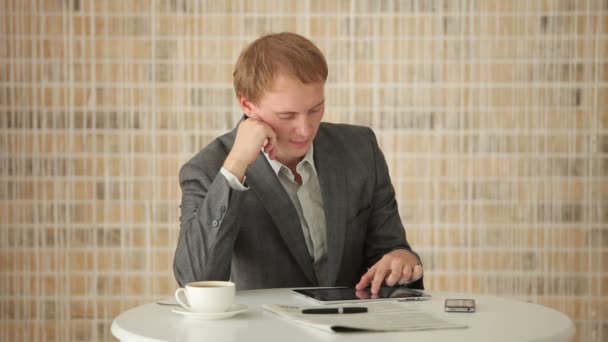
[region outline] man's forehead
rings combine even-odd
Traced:
[[[324,83],[323,81],[315,82],[309,82],[305,83],[296,77],[285,73],[278,73],[267,85],[265,92],[280,92],[285,91],[290,89],[306,87],[323,87]]]
[[[308,109],[318,105],[324,101],[324,83],[312,83],[310,84],[302,84],[297,86],[278,88],[265,91],[260,98],[260,105],[270,107],[275,111],[288,111]]]

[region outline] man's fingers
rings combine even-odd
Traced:
[[[389,275],[386,279],[386,284],[389,286],[393,286],[399,282],[402,277],[402,267],[397,265],[395,265],[392,269],[390,274]]]
[[[423,268],[416,259],[416,256],[411,252],[400,250],[396,250],[386,254],[362,276],[360,281],[356,286],[356,290],[361,290],[368,286],[371,281],[371,290],[372,296],[377,295],[384,281],[389,286],[394,286],[398,284],[405,284],[410,283],[419,279],[423,276]]]
[[[270,159],[275,159],[276,151],[276,146],[270,142],[268,142],[264,147],[264,151],[268,154],[269,154]]]
[[[381,266],[377,268],[372,281],[371,286],[371,293],[373,294],[377,294],[388,273],[390,270],[384,267]]]
[[[420,265],[415,265],[412,271],[411,267],[407,266],[404,268],[402,277],[398,284],[402,285],[407,284],[415,281],[421,278],[423,274],[423,267]]]
[[[372,280],[375,273],[375,267],[372,267],[362,276],[359,282],[355,287],[358,290],[362,290],[366,288]]]
[[[411,279],[413,271],[411,266],[409,265],[407,265],[403,268],[401,276],[401,281],[409,282]]]
[[[412,279],[412,281],[415,281],[421,278],[423,274],[423,269],[422,265],[416,265],[414,268]]]
[[[366,291],[360,290],[356,290],[355,293],[356,297],[360,299],[368,299],[370,298],[370,294]]]
[[[398,283],[400,284],[398,285],[403,285],[409,283],[412,273],[412,269],[410,265],[405,265],[402,270],[400,279]]]
[[[265,152],[269,154],[270,159],[276,159],[276,156],[278,152],[276,141],[276,134],[269,126],[267,130],[267,135],[265,147]]]

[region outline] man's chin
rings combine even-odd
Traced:
[[[279,151],[286,151],[283,153],[279,153],[276,158],[280,160],[278,161],[285,160],[298,160],[298,161],[302,160],[308,151],[309,147],[308,145],[306,148],[300,149],[294,149],[292,148],[288,149],[279,147]]]

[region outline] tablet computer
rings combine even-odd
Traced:
[[[383,286],[377,295],[372,295],[369,287],[358,292],[355,288],[340,287],[322,288],[303,288],[293,289],[292,291],[309,299],[317,303],[324,304],[349,303],[376,301],[399,301],[422,300],[431,298],[431,296],[419,290],[412,289],[402,286],[397,286],[393,287]]]

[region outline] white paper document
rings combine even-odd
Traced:
[[[299,306],[275,304],[268,304],[261,306],[265,309],[290,321],[330,332],[351,331],[409,331],[439,329],[446,329],[467,328],[466,325],[451,323],[428,312],[417,309],[405,303],[393,302],[381,302],[362,305],[368,308],[368,313],[346,314],[302,314],[302,309],[319,308],[319,306]],[[350,305],[328,306],[322,308],[347,307]]]

